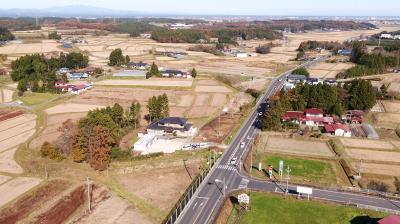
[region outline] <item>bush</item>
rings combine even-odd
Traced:
[[[261,92],[257,90],[249,88],[250,89],[248,89],[245,91],[246,93],[251,95],[252,97],[256,98],[256,99],[260,96]]]
[[[398,137],[400,138],[400,127],[396,128],[395,132]]]
[[[112,160],[123,161],[131,159],[132,157],[131,153],[127,150],[123,150],[118,147],[113,147],[115,148],[112,148],[110,157]]]
[[[292,73],[292,74],[299,75],[303,75],[307,77],[311,76],[310,75],[307,69],[303,67],[302,67],[295,69]]]
[[[54,146],[54,145],[46,141],[47,142],[44,142],[40,150],[41,154],[41,156],[45,158],[49,158],[53,160],[60,161],[64,159],[64,158],[57,150]]]
[[[395,177],[394,184],[394,185],[396,189],[396,191],[400,193],[400,181],[399,177]]]
[[[368,189],[377,191],[386,192],[387,192],[389,188],[385,183],[376,181],[370,181],[367,186]]]

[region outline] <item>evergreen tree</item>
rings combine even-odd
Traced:
[[[133,126],[135,129],[140,126],[140,116],[141,106],[139,102],[135,103],[136,102],[133,102],[130,107],[129,113],[128,116],[128,120],[129,124]]]
[[[196,78],[197,74],[197,72],[195,68],[193,68],[191,72],[191,76],[194,78]]]
[[[114,49],[110,54],[109,59],[109,65],[112,66],[120,66],[124,64],[125,64],[126,58],[123,56],[122,51],[120,48],[116,48],[118,49]]]
[[[130,62],[130,58],[127,54],[125,57],[125,64],[131,63]]]
[[[160,71],[159,70],[157,65],[153,62],[151,66],[149,71],[146,73],[146,77],[147,79],[153,76],[160,77],[161,75]]]

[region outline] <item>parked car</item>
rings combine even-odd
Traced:
[[[183,145],[182,148],[182,150],[192,150],[192,145],[188,144],[187,145]]]

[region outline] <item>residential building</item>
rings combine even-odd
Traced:
[[[343,124],[337,123],[335,124],[325,124],[324,127],[325,132],[335,136],[342,137],[351,137],[352,135],[352,133],[349,127]]]
[[[89,78],[89,75],[87,73],[83,72],[75,72],[73,73],[68,73],[67,75],[68,79],[76,80],[81,79],[85,79]]]
[[[287,82],[296,84],[301,83],[305,83],[307,81],[307,77],[303,75],[296,75],[290,74],[292,75],[288,75],[287,78]]]
[[[150,39],[151,37],[151,33],[141,33],[140,36],[142,38]]]
[[[163,70],[165,71],[161,71],[162,76],[165,77],[182,77],[184,73],[182,71],[178,70]]]
[[[339,51],[338,49],[338,54],[344,56],[349,56],[353,53],[352,52],[351,50],[344,49],[340,49]]]
[[[306,109],[305,112],[306,117],[323,117],[323,110],[318,108],[308,108],[310,109]]]
[[[150,65],[146,63],[142,62],[134,63],[136,62],[129,62],[126,66],[129,68],[139,69],[141,70],[145,70],[151,67],[150,66]]]
[[[245,52],[239,52],[235,54],[235,57],[240,58],[247,58],[248,56],[249,55]]]
[[[69,73],[72,71],[68,68],[63,67],[65,68],[60,68],[58,71],[58,73],[65,74]]]
[[[191,123],[188,122],[187,119],[178,117],[168,117],[160,120],[156,122],[154,122],[147,127],[147,133],[151,134],[160,135],[174,135],[182,137],[186,137],[193,136],[197,133],[197,128],[194,128]]]

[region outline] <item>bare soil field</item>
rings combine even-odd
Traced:
[[[221,93],[230,93],[233,91],[227,87],[223,86],[196,86],[195,91],[198,92],[204,92]]]
[[[19,174],[23,173],[23,169],[17,163],[14,159],[14,155],[17,150],[17,148],[13,148],[8,150],[0,153],[0,172],[10,173],[15,174]],[[1,180],[0,183],[1,185]]]
[[[66,113],[80,113],[87,112],[91,110],[100,109],[105,108],[105,106],[92,105],[88,104],[79,104],[69,103],[65,103],[46,109],[45,112],[50,115]]]
[[[7,103],[12,101],[12,98],[14,91],[7,89],[3,89],[2,91],[3,95],[2,100],[3,103]]]
[[[382,103],[384,107],[386,112],[393,113],[400,113],[400,101],[382,101]]]
[[[17,177],[1,185],[0,186],[0,195],[3,195],[0,199],[0,207],[1,207],[8,203],[27,191],[41,183],[42,180],[37,178],[23,177]]]
[[[22,115],[0,122],[0,153],[8,149],[13,148],[26,141],[36,132],[35,125],[36,127],[36,115],[30,114],[22,114]],[[8,115],[5,115],[0,117],[0,121],[1,120]]]
[[[370,150],[362,149],[350,148],[346,148],[345,151],[348,156],[356,161],[360,160],[358,159],[362,159],[365,161],[388,162],[399,163],[400,165],[400,152],[392,152],[384,151]]]
[[[309,69],[310,75],[311,77],[318,78],[335,78],[337,74],[345,70],[354,66],[354,64],[350,63],[330,63],[322,62],[313,66]]]
[[[334,153],[330,149],[327,142],[315,141],[307,141],[291,139],[282,137],[275,136],[271,136],[263,133],[261,136],[261,141],[259,150],[267,152],[274,152],[288,154],[302,155],[306,156],[329,157],[333,157]]]
[[[39,208],[52,199],[68,187],[70,185],[66,181],[58,180],[52,180],[35,189],[27,194],[16,200],[16,202],[5,207],[0,210],[0,223],[15,223],[26,218],[30,214]]]
[[[358,139],[343,138],[340,138],[341,143],[347,148],[347,147],[352,148],[361,148],[378,149],[385,150],[385,149],[389,150],[393,150],[395,146],[390,142],[389,141],[379,140]]]
[[[217,117],[202,127],[200,128],[198,136],[194,139],[201,141],[206,141],[218,143],[222,143],[228,136],[233,128],[239,123],[241,116],[242,115],[236,114],[223,114],[219,117]]]
[[[398,176],[400,172],[400,165],[392,165],[377,163],[362,163],[361,170],[362,173],[376,174],[381,175],[394,176]],[[354,170],[358,170],[360,165],[360,163],[356,161],[350,163]]]
[[[111,197],[102,202],[97,206],[93,209],[89,215],[79,220],[79,223],[92,224],[96,224],[100,223],[105,224],[132,224],[136,223],[145,224],[149,224],[153,223],[149,219],[139,212],[132,208],[131,204],[120,198],[115,196],[111,196]]]
[[[2,175],[0,175],[0,185],[11,179],[13,177]]]
[[[211,105],[211,106],[216,107],[220,107],[226,105],[227,99],[227,95],[223,94],[214,94],[212,98]]]
[[[377,123],[378,126],[390,128],[396,128],[400,123],[400,113],[375,113],[373,117]]]
[[[143,199],[150,204],[158,208],[163,212],[167,213],[177,201],[191,181],[190,177],[185,169],[182,164],[182,166],[178,168],[153,169],[148,171],[136,172],[132,174],[121,175],[117,176],[118,182],[129,192]],[[188,168],[192,175],[196,175],[198,172],[198,166],[192,164],[192,166]]]
[[[10,43],[0,48],[0,54],[17,55],[33,54],[38,53],[62,52],[64,51],[59,48],[60,44],[54,41],[50,41],[52,42],[38,43]]]
[[[196,98],[194,102],[194,106],[203,106],[208,105],[208,102],[209,104],[211,98],[209,94],[198,94],[197,93]]]
[[[194,81],[190,80],[180,80],[160,79],[148,79],[146,80],[103,80],[95,83],[94,85],[107,86],[151,86],[170,87],[191,87]]]

